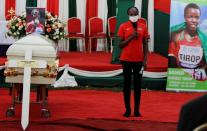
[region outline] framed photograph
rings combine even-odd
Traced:
[[[45,8],[37,8],[30,7],[26,8],[26,33],[28,34],[35,33],[40,34],[44,34],[45,32]]]

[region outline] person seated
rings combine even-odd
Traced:
[[[206,94],[202,96],[192,100],[189,102],[183,105],[180,112],[179,120],[178,124],[177,131],[192,131],[197,127],[207,122],[207,94]]]

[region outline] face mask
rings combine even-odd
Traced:
[[[137,22],[137,21],[139,17],[138,15],[136,16],[129,16],[129,20],[132,22]]]

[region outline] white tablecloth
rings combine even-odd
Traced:
[[[7,22],[5,21],[0,21],[0,45],[9,45],[15,42],[15,41],[16,40],[11,37],[7,37],[9,36],[5,37],[6,33],[8,30],[6,26]]]

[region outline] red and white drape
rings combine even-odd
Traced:
[[[107,13],[108,9],[107,4],[107,0],[76,0],[77,11],[77,17],[81,18],[82,24],[82,32],[86,34],[87,37],[88,33],[88,22],[89,18],[97,16],[103,19],[105,24],[104,25],[104,31],[106,31],[107,27],[106,28],[107,20]],[[56,15],[65,22],[67,22],[68,14],[68,4],[68,0],[37,0],[37,7],[45,8],[49,11]],[[25,11],[26,4],[26,0],[1,0],[0,9],[0,20],[5,20],[5,16],[8,16],[8,11],[12,8],[14,9],[17,15],[20,15],[22,11]],[[154,46],[154,2],[155,0],[149,0],[148,9],[148,26],[151,37],[150,50],[153,50]],[[141,15],[142,1],[143,0],[135,0],[135,6],[139,8]],[[102,41],[98,41],[97,50],[103,50],[104,45],[103,47]],[[159,3],[165,1],[163,0],[156,0],[155,4],[155,6]],[[80,40],[79,42],[77,43],[82,44]],[[165,5],[163,4],[158,4],[161,5]],[[81,47],[83,46],[78,46]]]

